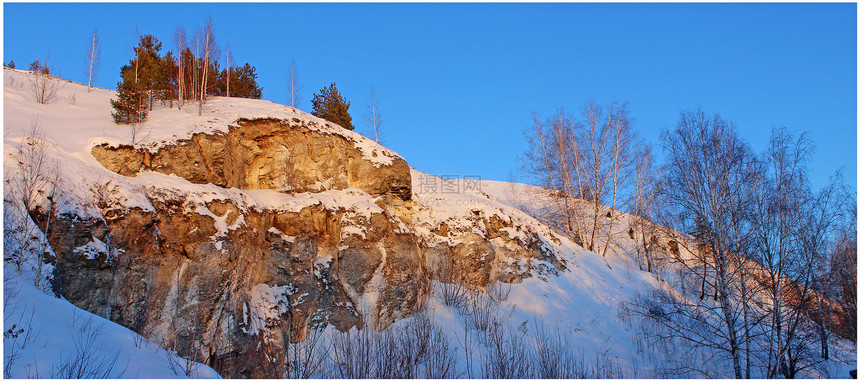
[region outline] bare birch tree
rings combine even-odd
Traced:
[[[830,286],[830,292],[837,303],[848,314],[847,319],[848,329],[850,333],[857,333],[857,236],[857,207],[855,194],[850,203],[843,204],[845,221],[840,222],[832,239],[831,254],[829,260],[828,278],[831,282]],[[856,334],[853,339],[856,344]]]
[[[627,113],[626,106],[623,105],[617,108],[614,104],[607,109],[607,120],[605,125],[609,132],[611,140],[609,144],[610,149],[606,171],[609,190],[606,191],[611,193],[611,201],[610,210],[606,215],[609,219],[609,226],[607,230],[605,243],[601,253],[604,257],[610,246],[613,235],[613,226],[619,215],[616,209],[621,199],[634,163],[633,159],[637,152],[637,144]],[[600,210],[595,209],[595,214]]]
[[[177,78],[178,92],[177,90],[178,104],[178,108],[181,110],[183,104],[186,97],[185,90],[186,85],[185,80],[185,58],[184,54],[187,48],[187,38],[185,29],[181,26],[178,26],[174,33],[174,43],[178,52],[177,57],[177,65],[178,69]]]
[[[379,100],[374,87],[371,87],[370,96],[366,118],[367,118],[367,122],[374,135],[374,139],[377,143],[381,143],[381,135],[380,131],[382,124],[382,119],[379,107]]]
[[[190,40],[191,50],[191,60],[190,67],[191,75],[190,77],[192,82],[190,85],[192,93],[188,99],[195,100],[199,98],[201,74],[200,75],[201,67],[200,58],[202,37],[200,28],[196,28]]]
[[[637,145],[625,105],[612,104],[604,109],[590,101],[582,109],[584,120],[577,121],[559,110],[553,118],[542,122],[536,115],[534,127],[526,133],[530,148],[526,155],[528,170],[540,183],[557,195],[556,201],[564,232],[576,242],[588,249],[605,255],[612,242],[614,223],[618,217],[616,209],[626,195],[629,178],[633,171],[633,159]],[[605,217],[609,219],[608,228],[603,227]]]
[[[773,129],[770,143],[762,158],[766,170],[764,186],[759,189],[753,201],[756,211],[754,224],[757,261],[762,265],[765,276],[764,284],[768,299],[765,309],[769,314],[767,350],[767,378],[774,378],[780,375],[793,379],[801,370],[817,367],[821,361],[819,354],[826,355],[827,345],[825,325],[821,312],[823,308],[817,290],[822,291],[823,273],[821,269],[826,257],[826,246],[840,211],[843,197],[837,178],[817,193],[810,191],[806,165],[811,157],[813,146],[804,134],[794,134],[782,129]],[[814,324],[810,317],[817,307],[820,323]],[[820,341],[822,354],[811,350],[816,341]]]
[[[799,249],[792,230],[800,221],[800,209],[805,185],[804,182],[805,162],[810,153],[809,142],[802,137],[795,141],[785,131],[777,130],[772,134],[770,144],[763,156],[763,161],[766,179],[755,193],[753,203],[754,209],[755,253],[767,276],[768,293],[770,298],[768,310],[771,318],[768,343],[767,368],[767,378],[774,378],[778,372],[780,362],[784,361],[786,338],[786,303],[785,299],[790,269],[799,266]]]
[[[642,255],[639,268],[644,260],[647,272],[652,272],[654,263],[652,253],[658,244],[657,237],[660,230],[655,222],[658,208],[657,190],[658,182],[661,176],[662,168],[655,168],[654,157],[649,146],[645,146],[637,153],[635,163],[635,185],[633,197],[631,201],[632,205],[631,211],[635,217],[630,230],[631,238],[640,242],[636,247],[637,253]]]
[[[294,58],[290,63],[288,70],[288,86],[290,101],[290,106],[294,108],[296,107],[300,101],[300,93],[302,86],[299,80],[296,66]]]
[[[579,219],[578,204],[574,202],[573,196],[579,195],[578,191],[574,191],[573,181],[577,165],[574,161],[574,155],[571,155],[569,139],[572,135],[570,121],[566,117],[562,108],[552,118],[544,121],[537,114],[533,114],[533,126],[525,132],[526,138],[530,148],[524,155],[526,172],[532,177],[536,184],[550,191],[550,203],[553,207],[541,217],[544,222],[563,232],[578,244],[583,246],[581,226]]]
[[[233,62],[233,57],[231,49],[229,42],[226,46],[225,58],[226,74],[226,94],[225,92],[226,97],[230,97],[230,81]]]
[[[215,60],[215,43],[213,25],[213,20],[210,14],[205,24],[201,35],[203,52],[201,85],[200,90],[199,106],[198,115],[202,115],[203,105],[206,93],[208,70],[210,63],[210,59]]]
[[[668,203],[678,208],[681,227],[696,234],[699,247],[690,252],[698,252],[701,257],[702,294],[691,312],[702,310],[717,318],[719,325],[711,324],[706,316],[690,314],[692,321],[710,328],[710,334],[726,341],[718,349],[727,353],[735,378],[743,378],[742,354],[743,336],[740,330],[743,325],[739,318],[738,302],[742,267],[737,264],[738,245],[746,241],[746,225],[742,224],[746,214],[744,210],[751,192],[748,186],[756,174],[750,170],[754,165],[754,160],[748,148],[737,136],[733,125],[719,116],[708,117],[702,110],[682,113],[675,130],[664,132],[662,138],[666,155],[666,181],[663,189]],[[713,294],[714,307],[710,309],[705,295]],[[707,268],[713,268],[712,276],[708,279]]]
[[[832,238],[836,235],[836,231],[850,198],[845,190],[839,172],[830,179],[829,183],[815,194],[809,193],[804,200],[800,223],[795,229],[801,250],[803,267],[796,275],[802,277],[794,281],[799,283],[802,289],[793,308],[798,310],[799,318],[807,319],[814,311],[817,318],[817,332],[820,348],[820,359],[829,359],[829,332],[834,329],[830,325],[831,314],[829,301],[830,279],[828,275],[828,258]],[[794,351],[795,359],[789,361],[789,374],[796,374],[801,368],[814,366],[817,360],[810,362],[812,357],[799,357],[803,352]],[[813,345],[801,342],[795,348]],[[809,338],[812,336],[798,336],[798,338]]]
[[[89,70],[88,73],[88,94],[92,89],[92,81],[94,77],[95,72],[100,64],[100,59],[101,53],[99,40],[97,31],[98,30],[94,29],[87,51],[88,65]]]

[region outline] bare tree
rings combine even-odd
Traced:
[[[801,250],[803,261],[806,265],[807,277],[799,280],[804,286],[797,305],[804,315],[811,315],[807,304],[814,301],[820,344],[820,356],[824,359],[829,359],[829,333],[833,328],[829,327],[831,315],[830,301],[825,301],[830,298],[829,256],[833,237],[837,235],[839,222],[846,217],[844,213],[848,204],[851,199],[845,190],[840,174],[838,173],[831,177],[831,181],[816,194],[808,193],[803,204],[802,217],[800,223],[796,228]]]
[[[25,137],[19,142],[17,150],[14,154],[19,173],[17,177],[17,189],[23,205],[27,212],[34,211],[38,201],[51,186],[51,171],[53,164],[49,157],[50,145],[45,139],[44,129],[40,125],[37,118],[32,123]]]
[[[840,223],[833,238],[827,279],[831,280],[832,284],[828,285],[835,301],[847,314],[848,332],[857,333],[857,220],[857,210],[856,197],[853,197],[854,203],[847,203],[842,207],[846,210],[844,215],[847,219]]]
[[[836,222],[844,199],[838,177],[816,194],[811,191],[807,177],[806,165],[812,153],[812,144],[804,134],[793,134],[783,129],[773,129],[768,149],[763,154],[762,162],[764,166],[763,177],[765,181],[752,200],[756,210],[753,215],[757,261],[762,265],[765,278],[764,285],[768,298],[765,308],[769,315],[767,365],[767,377],[773,378],[780,374],[793,379],[801,370],[817,367],[822,359],[810,349],[820,340],[822,355],[827,355],[826,323],[819,291],[823,291],[823,267],[827,253],[826,246]],[[814,324],[810,317],[817,305],[819,324]]]
[[[286,338],[284,342],[285,361],[283,378],[292,379],[303,379],[319,377],[329,352],[329,347],[322,338],[323,328],[312,329],[305,340],[301,342],[292,342],[289,338],[289,331],[285,331]]]
[[[140,143],[148,138],[150,134],[150,130],[149,130],[147,125],[143,122],[138,121],[133,123],[129,124],[129,131],[130,143],[133,145]]]
[[[795,140],[783,130],[775,130],[771,137],[770,145],[763,156],[763,176],[767,176],[754,195],[753,205],[755,209],[753,215],[757,261],[762,265],[767,276],[767,288],[770,299],[768,308],[771,318],[768,343],[767,378],[774,378],[778,372],[779,363],[784,360],[786,344],[786,326],[787,314],[785,301],[788,279],[791,269],[800,266],[799,249],[791,228],[800,223],[800,209],[805,188],[805,162],[810,154],[811,147],[809,141],[802,136]]]
[[[3,251],[4,261],[13,264],[17,272],[21,273],[25,264],[31,259],[30,243],[30,238],[34,235],[35,226],[30,223],[29,215],[26,211],[17,195],[17,191],[13,188],[17,185],[11,178],[9,173],[4,180],[4,206],[3,211],[4,217],[3,221],[4,235],[3,237],[4,243]]]
[[[191,78],[191,93],[190,99],[195,100],[199,98],[201,76],[200,72],[202,68],[201,69],[200,59],[202,35],[200,28],[196,28],[190,40],[191,50],[191,55],[192,55],[190,64]]]
[[[664,132],[662,138],[666,154],[666,181],[663,188],[668,203],[677,208],[681,228],[696,235],[698,246],[689,252],[700,255],[699,271],[692,272],[702,279],[702,292],[698,301],[689,308],[678,311],[690,312],[688,324],[679,327],[676,319],[667,328],[678,328],[673,332],[679,336],[687,336],[686,330],[707,330],[709,336],[725,340],[724,346],[715,347],[727,353],[736,379],[743,377],[741,352],[743,336],[739,336],[740,324],[737,305],[741,266],[734,261],[742,248],[738,248],[739,243],[745,243],[746,227],[743,223],[747,201],[752,191],[748,185],[754,180],[754,160],[747,146],[740,141],[732,124],[719,116],[709,117],[702,110],[682,113],[675,130]],[[714,324],[707,317],[695,312],[706,312],[716,318],[719,325]],[[712,307],[704,297],[711,294],[715,303]],[[707,340],[690,340],[689,343],[706,344]],[[676,298],[664,298],[665,302],[684,300]],[[707,268],[713,268],[712,276],[708,279]]]
[[[200,35],[202,52],[202,73],[200,85],[199,102],[199,106],[198,115],[202,115],[203,105],[206,93],[207,86],[208,70],[211,62],[215,61],[217,58],[217,48],[214,35],[213,24],[213,20],[210,14],[207,20]]]
[[[95,71],[98,67],[100,63],[100,59],[101,53],[99,40],[98,36],[97,29],[94,29],[91,39],[90,43],[88,44],[87,55],[89,65],[88,66],[89,70],[88,73],[88,92],[90,92],[92,88],[92,81],[94,77]]]
[[[620,106],[613,104],[607,107],[604,114],[603,108],[593,103],[587,103],[584,109],[586,127],[576,129],[580,134],[577,140],[582,146],[578,151],[582,162],[585,181],[580,180],[580,184],[585,183],[581,195],[592,203],[592,223],[589,250],[598,251],[599,229],[599,222],[603,209],[603,204],[611,208],[605,215],[610,218],[604,246],[600,253],[604,256],[611,242],[612,234],[612,226],[618,214],[613,212],[619,200],[619,196],[629,174],[628,171],[632,162],[632,154],[635,143],[625,105]]]
[[[185,93],[186,88],[185,79],[185,63],[184,54],[187,48],[187,42],[186,31],[182,26],[178,26],[174,33],[174,42],[178,52],[177,57],[177,64],[178,70],[177,79],[178,89],[177,93],[178,97],[178,107],[181,111],[181,108],[187,95]]]
[[[28,243],[31,239],[30,235],[37,234],[36,246],[25,245],[21,248],[22,254],[31,251],[35,252],[33,256],[34,285],[39,288],[43,279],[44,257],[49,250],[50,246],[47,240],[51,233],[51,225],[56,213],[56,200],[59,196],[60,180],[59,163],[50,157],[51,145],[45,140],[44,131],[39,124],[38,120],[33,120],[26,136],[20,141],[13,157],[16,162],[18,173],[13,176],[11,181],[13,190],[19,201],[16,205],[20,209],[18,215],[21,224],[27,236],[22,238],[23,243]],[[34,225],[42,232],[41,236],[25,227],[30,225],[31,216],[41,216],[43,221],[32,220]],[[25,262],[30,257],[25,255],[20,259]]]
[[[65,85],[67,83],[51,75],[52,70],[46,64],[41,71],[28,73],[27,80],[30,85],[30,89],[31,93],[34,97],[36,102],[42,104],[49,104],[54,102],[58,99],[60,91]]]
[[[303,87],[300,82],[298,76],[295,60],[293,59],[290,63],[288,70],[288,85],[290,101],[290,106],[294,108],[296,107],[300,101],[300,92]]]
[[[630,229],[631,239],[639,240],[641,245],[636,246],[637,254],[641,254],[643,258],[639,267],[644,261],[647,272],[652,272],[653,261],[652,253],[658,245],[657,235],[661,231],[655,222],[658,210],[657,187],[663,169],[654,167],[654,158],[650,148],[646,146],[637,153],[635,163],[635,187],[632,202],[632,212],[634,216]]]
[[[379,107],[379,100],[374,87],[371,87],[370,96],[366,118],[367,118],[367,122],[374,135],[374,139],[377,143],[381,143],[381,136],[380,131],[382,124],[382,119]]]
[[[227,73],[226,78],[226,97],[230,97],[230,81],[233,62],[233,57],[231,49],[229,42],[226,46],[225,60],[225,64]]]
[[[605,255],[612,242],[613,226],[619,215],[615,209],[624,197],[626,187],[633,168],[633,159],[637,143],[631,127],[626,106],[614,104],[604,108],[590,101],[582,109],[584,120],[578,121],[559,110],[554,117],[544,122],[534,116],[534,127],[526,133],[530,148],[525,157],[527,169],[539,184],[551,190],[556,199],[558,218],[551,217],[547,220],[561,220],[561,229],[576,242],[588,249]],[[609,219],[608,228],[603,227],[604,217]]]
[[[570,121],[565,115],[561,108],[552,119],[544,121],[537,115],[533,115],[534,126],[525,133],[529,144],[529,149],[525,154],[525,162],[526,170],[537,184],[550,190],[552,208],[549,214],[545,214],[542,218],[546,223],[563,232],[578,244],[584,246],[581,216],[579,205],[573,198],[580,194],[575,189],[576,170],[578,164],[576,156],[572,154],[570,139],[573,135]]]

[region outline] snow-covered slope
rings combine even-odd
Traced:
[[[647,367],[641,360],[637,366],[636,340],[618,314],[619,304],[634,297],[637,292],[661,285],[653,275],[639,270],[632,257],[624,250],[614,250],[606,258],[582,248],[563,236],[554,233],[526,211],[539,211],[546,206],[542,200],[545,193],[538,187],[522,184],[493,181],[481,181],[477,189],[453,194],[440,193],[422,194],[418,182],[429,175],[413,170],[413,189],[418,203],[435,206],[431,214],[420,218],[438,222],[455,217],[465,218],[476,208],[490,216],[495,210],[514,217],[538,230],[543,237],[552,237],[559,241],[550,244],[567,266],[567,271],[559,272],[557,276],[528,278],[517,284],[495,286],[506,295],[493,309],[511,325],[524,333],[537,330],[548,329],[565,335],[572,350],[589,356],[588,362],[593,362],[592,355],[601,355],[601,361],[612,363],[625,377],[644,377],[648,375]],[[452,341],[462,340],[468,321],[465,314],[435,299],[431,305],[433,314],[452,335]],[[617,244],[619,249],[633,244],[620,237]],[[634,375],[630,372],[638,367],[643,374]],[[612,377],[608,373],[589,377]],[[626,224],[619,224],[619,231],[626,230]],[[475,365],[480,362],[476,356]]]
[[[173,379],[196,378],[220,378],[216,372],[207,366],[187,361],[163,349],[128,329],[110,321],[76,307],[67,301],[49,295],[33,286],[32,279],[18,275],[6,265],[4,287],[4,378],[168,378]]]

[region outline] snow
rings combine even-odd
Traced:
[[[271,233],[278,236],[285,242],[289,243],[293,243],[296,241],[297,237],[288,235],[285,234],[276,228],[275,227],[271,227],[267,232]]]
[[[333,262],[334,257],[330,253],[328,255],[317,257],[314,263],[314,274],[317,278],[322,280],[325,284],[328,282],[327,278],[323,275],[322,271],[330,268]]]
[[[90,242],[85,245],[75,248],[74,253],[84,256],[88,259],[91,260],[97,259],[100,255],[105,255],[106,257],[109,253],[108,247],[105,243],[98,239],[94,237],[92,237]]]
[[[287,312],[290,306],[288,298],[291,289],[288,285],[278,286],[272,286],[264,284],[257,284],[251,288],[250,295],[249,310],[248,314],[250,318],[249,328],[249,333],[255,334],[270,327],[269,325],[280,320],[281,316]]]
[[[417,232],[426,237],[444,222],[456,236],[469,232],[484,236],[483,228],[474,224],[476,217],[487,218],[495,216],[512,223],[511,227],[500,228],[512,239],[524,242],[528,239],[528,232],[534,232],[541,239],[541,245],[550,250],[567,265],[568,270],[546,277],[542,276],[527,278],[520,283],[511,285],[508,297],[492,306],[497,316],[504,317],[511,328],[526,334],[540,327],[549,327],[562,333],[572,347],[586,354],[601,355],[619,366],[625,377],[644,378],[659,378],[660,361],[644,347],[634,331],[637,323],[619,313],[623,305],[648,290],[669,288],[668,284],[654,274],[640,270],[635,258],[635,243],[626,232],[633,218],[616,210],[612,241],[605,257],[581,247],[539,222],[537,218],[545,217],[552,200],[548,191],[532,185],[494,181],[480,181],[480,187],[456,192],[422,191],[422,186],[443,180],[413,169],[413,197],[417,204],[414,222]],[[444,304],[439,296],[441,283],[434,283],[437,296],[427,303],[431,318],[445,328],[451,342],[462,345],[465,332],[470,329],[468,312]],[[847,376],[848,369],[856,368],[856,348],[850,342],[836,338],[832,348],[839,348],[841,360],[827,363],[830,375]],[[472,362],[473,368],[490,349],[478,342]],[[510,266],[523,267],[525,259],[503,259]],[[531,260],[531,268],[553,267]],[[674,277],[671,269],[659,274],[664,279]],[[692,256],[682,248],[680,257]],[[466,368],[465,362],[461,357],[459,367]],[[732,375],[728,369],[722,375]],[[450,244],[458,239],[448,238]]]
[[[624,371],[640,370],[632,377],[649,377],[653,366],[647,363],[629,324],[618,313],[623,303],[645,290],[667,287],[652,274],[639,270],[632,249],[635,244],[625,233],[630,217],[622,214],[613,227],[615,239],[606,257],[582,248],[539,221],[551,204],[548,190],[525,184],[484,180],[448,193],[443,179],[412,169],[414,213],[410,228],[400,221],[399,229],[427,239],[423,245],[432,246],[443,240],[452,245],[468,232],[485,237],[487,228],[481,222],[495,216],[511,225],[500,229],[512,240],[525,243],[535,238],[565,264],[567,271],[529,278],[510,286],[510,294],[493,309],[513,327],[531,330],[540,325],[550,325],[564,332],[575,347],[587,354],[608,354],[622,364]],[[252,210],[295,212],[310,206],[346,211],[345,220],[369,219],[374,214],[388,213],[369,195],[360,189],[330,190],[325,182],[317,184],[323,192],[288,194],[274,190],[243,190],[190,182],[177,176],[145,171],[134,177],[123,177],[104,168],[89,152],[100,143],[129,144],[129,127],[113,124],[109,102],[116,92],[97,88],[88,93],[85,86],[67,81],[54,104],[38,105],[29,94],[25,71],[4,69],[4,170],[7,177],[18,169],[11,155],[33,124],[38,123],[50,145],[49,158],[64,176],[59,211],[83,217],[100,216],[92,202],[96,189],[109,193],[119,207],[154,211],[152,200],[176,200],[193,212],[212,218],[216,233],[211,239],[219,245],[228,232],[245,224],[244,219],[216,215],[206,206],[213,202],[229,202],[243,213]],[[18,274],[6,263],[5,276],[4,331],[27,328],[16,340],[4,340],[4,361],[14,354],[12,377],[51,376],[52,369],[75,352],[74,333],[100,326],[102,334],[95,339],[98,357],[117,357],[118,372],[128,364],[124,377],[155,378],[185,378],[168,368],[169,353],[144,339],[138,347],[134,332],[84,311],[33,287],[30,271]],[[144,125],[145,138],[140,146],[152,150],[199,133],[225,132],[240,119],[270,118],[305,121],[309,128],[324,134],[337,134],[355,143],[364,157],[377,167],[391,165],[398,154],[366,138],[296,109],[266,101],[215,97],[204,106],[203,116],[197,115],[195,106],[182,109],[157,107]],[[254,285],[244,316],[248,331],[256,333],[288,309],[308,296],[294,295],[292,285]],[[441,284],[433,282],[437,295],[426,303],[430,318],[445,329],[451,343],[459,352],[459,369],[466,367],[460,344],[469,324],[463,311],[445,305],[438,296]],[[356,304],[359,312],[372,312],[385,280],[377,270]],[[90,259],[109,253],[106,244],[94,238],[75,252]],[[856,367],[856,346],[837,341],[835,347],[850,358],[844,368]],[[344,224],[340,235],[366,237],[361,224]],[[315,273],[333,264],[332,256],[316,258]],[[202,365],[194,377],[217,378],[216,372]],[[444,223],[453,234],[443,239],[432,233]],[[271,227],[268,232],[292,243],[297,239]],[[526,267],[526,260],[504,258],[509,266]],[[552,269],[549,264],[530,259],[530,267]],[[471,354],[475,371],[482,354]],[[33,334],[27,344],[22,346],[24,333]],[[393,328],[408,324],[409,318],[394,323]]]
[[[4,366],[9,365],[9,378],[64,378],[60,371],[62,363],[75,359],[79,354],[88,355],[99,364],[104,363],[103,371],[107,371],[109,362],[116,358],[113,369],[106,375],[111,378],[160,378],[183,379],[188,377],[180,370],[173,371],[170,366],[170,358],[175,356],[124,327],[74,306],[66,300],[53,297],[34,287],[31,280],[7,267],[3,270],[7,279],[4,283],[4,332],[24,330],[14,338],[4,338]],[[191,378],[220,378],[217,373],[206,365],[197,364]]]
[[[117,145],[130,143],[130,127],[115,124],[110,115],[111,110],[109,100],[116,97],[116,91],[96,88],[87,93],[86,86],[60,79],[64,85],[59,92],[57,101],[47,105],[39,104],[33,101],[27,78],[29,72],[5,68],[4,73],[4,107],[16,111],[5,116],[5,125],[13,134],[6,139],[18,139],[33,120],[38,120],[52,141],[56,143],[61,151],[69,153],[85,161],[93,159],[89,154],[91,147],[103,143]],[[176,108],[158,107],[149,113],[147,121],[142,124],[143,138],[141,145],[153,151],[165,145],[189,138],[196,133],[207,133],[226,132],[241,119],[277,119],[289,121],[297,119],[305,122],[311,130],[326,134],[339,135],[352,142],[362,151],[364,158],[372,162],[377,167],[391,165],[398,154],[359,134],[295,108],[263,100],[217,97],[212,97],[204,106],[204,114],[198,117],[196,105],[190,104],[182,110]]]
[[[287,211],[321,202],[326,208],[338,209],[345,202],[350,209],[350,203],[360,199],[367,213],[381,211],[378,207],[364,197],[365,193],[357,189],[289,199],[273,190],[237,191],[194,184],[175,176],[144,172],[133,178],[123,177],[104,168],[90,153],[94,146],[104,143],[118,145],[130,143],[130,127],[113,123],[109,101],[117,96],[115,91],[95,88],[88,93],[86,86],[59,79],[64,84],[55,102],[45,105],[36,103],[31,95],[27,78],[29,72],[4,68],[4,149],[7,154],[4,160],[4,170],[8,174],[17,171],[9,157],[35,123],[41,128],[50,147],[48,155],[64,178],[63,195],[65,199],[59,211],[84,216],[97,216],[92,209],[82,211],[92,198],[92,187],[110,182],[116,186],[117,197],[123,200],[122,205],[129,208],[137,207],[152,210],[144,190],[155,184],[182,194],[209,191],[208,196],[225,198],[253,196],[251,202],[257,205],[275,204]],[[156,107],[143,125],[145,138],[137,146],[156,150],[162,146],[189,138],[196,133],[225,132],[240,119],[276,118],[291,121],[295,118],[303,122],[312,130],[325,134],[339,135],[352,142],[362,151],[362,156],[378,167],[391,165],[398,154],[365,137],[299,110],[267,101],[235,98],[214,97],[204,105],[204,115],[198,116],[196,107],[176,108]],[[324,182],[319,187],[327,188]]]
[[[344,238],[354,235],[363,238],[366,236],[364,227],[359,226],[344,226],[341,230],[341,236]]]

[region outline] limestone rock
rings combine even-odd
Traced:
[[[391,195],[403,200],[411,199],[411,176],[409,166],[401,157],[372,150],[370,156],[389,155],[387,164],[365,159],[366,153],[354,142],[342,135],[320,132],[312,126],[313,122],[258,119],[254,120],[240,120],[225,133],[196,133],[191,138],[157,148],[153,154],[148,149],[125,146],[114,147],[103,144],[92,148],[92,155],[108,169],[126,176],[134,176],[141,171],[152,171],[168,174],[173,174],[198,184],[210,183],[227,188],[234,187],[242,189],[270,189],[297,192],[317,191],[355,187],[373,195]]]

